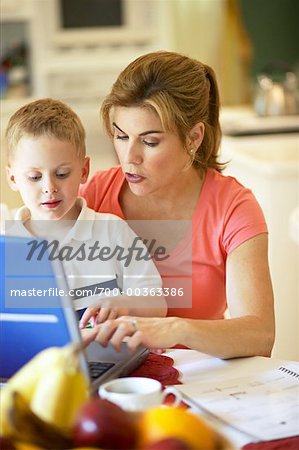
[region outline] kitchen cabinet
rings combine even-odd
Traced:
[[[12,45],[16,36],[20,35],[20,40],[25,44],[28,51],[26,66],[28,74],[27,89],[13,91],[9,88],[2,93],[1,104],[1,145],[6,126],[10,116],[16,109],[35,98],[44,97],[58,98],[70,105],[79,115],[86,130],[86,136],[87,154],[91,156],[91,172],[100,169],[105,169],[117,163],[117,159],[111,143],[104,134],[100,124],[99,111],[102,100],[109,91],[113,83],[122,69],[131,61],[141,54],[157,49],[169,47],[171,36],[165,28],[165,22],[169,15],[170,3],[157,1],[145,0],[144,4],[151,13],[150,15],[143,13],[147,25],[142,31],[151,32],[152,40],[147,44],[143,44],[133,41],[123,41],[115,31],[115,37],[111,43],[99,43],[90,46],[83,42],[79,43],[70,42],[65,48],[55,46],[55,29],[53,29],[53,8],[54,0],[1,0],[1,25],[3,33],[3,42],[7,42],[8,47]],[[5,160],[3,144],[1,146],[1,201],[7,203],[10,208],[19,207],[20,201],[18,194],[11,192],[5,182]],[[140,10],[141,2],[137,1],[139,8],[134,8]],[[128,4],[134,5],[134,1],[129,0]],[[25,31],[20,34],[20,28]]]

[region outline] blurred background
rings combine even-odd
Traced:
[[[99,110],[101,102],[119,73],[128,63],[141,54],[160,49],[177,51],[198,59],[212,66],[217,74],[222,101],[221,120],[224,134],[221,147],[221,158],[229,163],[225,173],[235,176],[245,185],[253,190],[264,211],[269,226],[270,238],[269,256],[275,295],[277,323],[277,337],[273,356],[286,359],[299,359],[299,182],[299,104],[298,89],[299,67],[299,2],[295,0],[1,0],[1,49],[0,72],[1,107],[1,142],[9,116],[19,107],[32,99],[49,96],[63,100],[75,109],[82,119],[87,131],[87,148],[92,160],[92,171],[109,167],[118,163],[112,145],[104,135],[99,118]],[[21,204],[20,198],[5,185],[5,150],[1,144],[1,203],[13,209]]]

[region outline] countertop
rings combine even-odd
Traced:
[[[298,176],[299,172],[299,116],[266,117],[258,118],[250,108],[242,107],[239,108],[224,108],[221,112],[221,123],[223,130],[223,136],[221,146],[221,161],[233,161],[233,162],[267,176],[283,176],[287,175]],[[263,129],[272,129],[272,133],[261,134]],[[278,132],[285,128],[286,133]],[[243,134],[244,130],[247,130],[247,134]],[[294,130],[291,132],[286,132],[289,130]],[[240,134],[236,133],[239,129]]]

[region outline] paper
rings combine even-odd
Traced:
[[[286,367],[281,366],[255,375],[210,383],[203,383],[198,381],[183,385],[176,386],[178,390],[192,399],[198,406],[203,408],[243,432],[250,435],[257,440],[270,440],[299,435],[299,364]]]

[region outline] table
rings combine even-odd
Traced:
[[[147,376],[157,379],[164,385],[172,385],[191,382],[196,380],[200,377],[201,381],[214,381],[250,375],[260,371],[277,367],[278,362],[276,359],[260,357],[239,358],[228,360],[223,360],[189,349],[176,349],[167,350],[163,355],[150,354],[148,358],[132,375],[137,376]],[[239,449],[248,450],[281,450],[283,449],[294,450],[299,448],[299,435],[296,437],[265,442],[251,443],[248,437],[228,426],[217,423],[205,415],[205,419],[218,429],[222,433]]]

